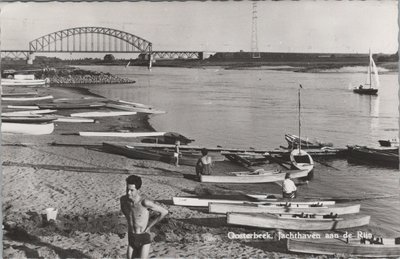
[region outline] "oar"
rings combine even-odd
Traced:
[[[398,197],[398,195],[386,195],[374,196],[366,197],[365,195],[362,197],[351,197],[347,198],[339,197],[320,197],[310,196],[306,196],[303,198],[312,199],[327,199],[334,200],[338,202],[348,202],[365,200],[374,199],[382,199],[387,198]],[[372,195],[374,195],[374,193],[369,194]]]

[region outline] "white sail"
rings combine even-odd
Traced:
[[[370,54],[370,65],[371,63],[370,67],[372,67],[372,69],[374,74],[375,84],[375,88],[378,88],[379,86],[379,79],[378,70],[374,61],[372,57],[372,54]],[[371,73],[372,71],[368,71]],[[372,86],[372,82],[370,82],[371,84]]]

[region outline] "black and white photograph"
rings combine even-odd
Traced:
[[[336,1],[305,1],[223,1],[19,2],[13,1],[0,3],[2,216],[2,258],[329,258],[400,258],[399,102],[398,41],[398,0]]]

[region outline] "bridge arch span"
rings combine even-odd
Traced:
[[[104,52],[138,53],[147,53],[152,52],[152,43],[142,38],[127,32],[109,28],[101,27],[75,27],[51,33],[38,38],[29,42],[29,50],[32,52],[97,52],[95,53]]]

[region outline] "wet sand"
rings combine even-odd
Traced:
[[[125,192],[125,178],[130,174],[140,175],[143,180],[142,192],[148,197],[156,201],[169,210],[169,215],[152,229],[155,235],[150,257],[260,257],[277,258],[300,257],[287,252],[285,240],[276,241],[232,240],[228,238],[228,232],[243,233],[268,233],[265,230],[228,226],[223,215],[208,214],[207,209],[181,207],[172,205],[171,198],[175,196],[186,196],[202,194],[227,194],[233,192],[222,185],[214,184],[203,184],[194,180],[195,171],[193,167],[185,166],[176,167],[162,162],[130,159],[119,155],[107,153],[102,150],[101,144],[106,141],[126,143],[139,141],[135,139],[81,137],[75,134],[79,131],[114,131],[119,130],[142,131],[154,131],[144,115],[134,115],[114,118],[100,118],[97,123],[57,123],[54,132],[50,135],[38,136],[2,134],[3,211],[4,234],[3,241],[3,258],[125,258],[127,246],[126,221],[120,210],[119,199]],[[91,95],[88,91],[78,88],[49,87],[36,89],[41,94],[51,94],[56,98],[78,98]],[[58,215],[56,223],[48,223],[44,218],[44,210],[49,207],[58,208]],[[224,170],[243,170],[223,162],[218,166]],[[85,111],[80,109],[60,111],[61,114]],[[280,190],[272,183],[270,193]]]

